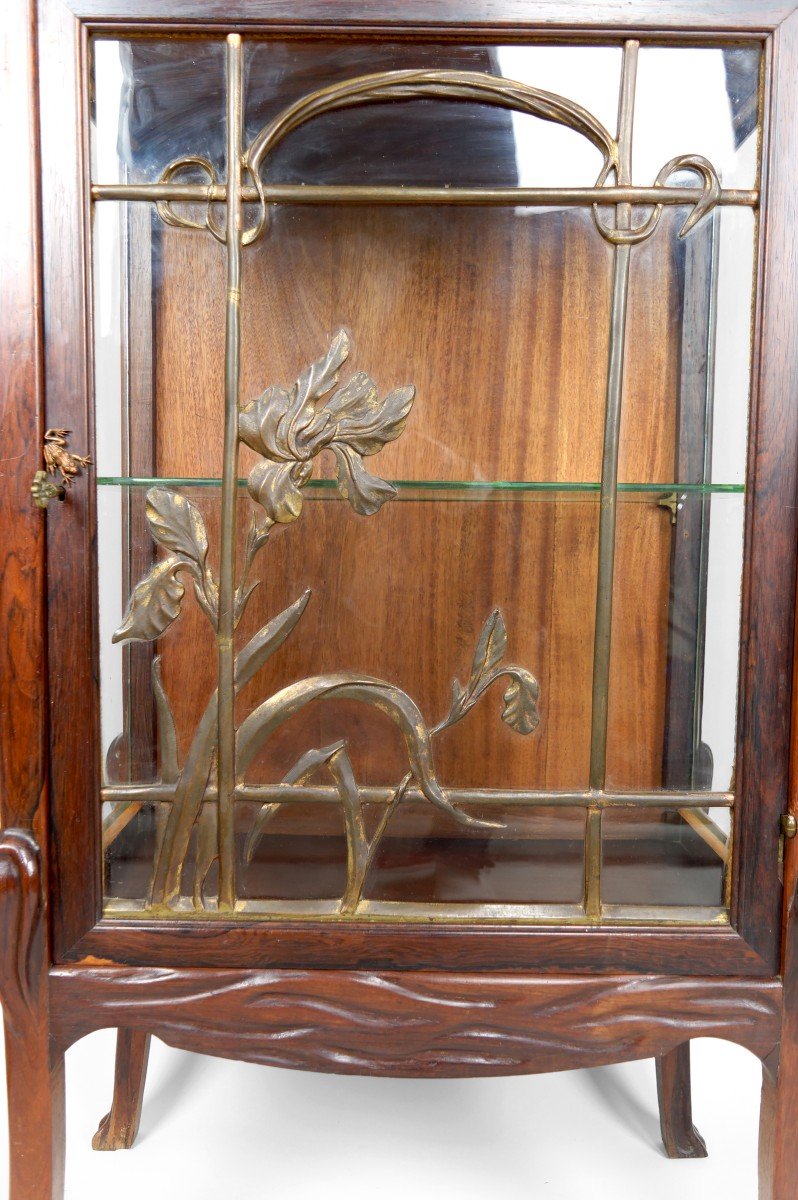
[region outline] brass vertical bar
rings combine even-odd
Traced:
[[[238,402],[240,367],[240,298],[242,249],[241,240],[241,195],[243,140],[242,87],[242,52],[240,34],[230,34],[227,39],[227,107],[226,126],[227,168],[226,235],[227,271],[225,358],[225,409],[222,494],[219,602],[217,637],[218,659],[218,803],[219,908],[232,910],[235,900],[234,821],[235,760],[234,669],[234,610],[236,555],[236,504],[238,461]]]
[[[599,807],[591,807],[587,809],[585,828],[585,865],[584,905],[586,916],[592,920],[599,920],[601,915],[601,888],[603,810]]]
[[[614,562],[617,503],[617,475],[621,412],[625,331],[629,276],[630,245],[616,245],[614,251],[609,356],[607,380],[602,468],[592,694],[590,789],[602,790],[605,785]],[[639,42],[629,39],[624,46],[619,103],[617,184],[624,187],[630,186],[635,87]],[[584,902],[587,917],[597,921],[601,916],[602,810],[596,806],[588,810],[586,829]],[[631,209],[628,203],[620,203],[615,211],[617,228],[630,228]]]

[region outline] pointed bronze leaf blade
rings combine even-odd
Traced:
[[[507,638],[505,625],[500,610],[495,609],[487,619],[482,631],[476,648],[467,691],[472,692],[484,677],[499,664],[505,652]]]
[[[237,689],[243,687],[269,658],[286,640],[303,614],[311,595],[311,590],[307,589],[298,599],[255,634],[237,656],[235,671],[235,680]]]
[[[339,330],[332,340],[326,353],[302,372],[296,382],[297,401],[301,405],[307,400],[317,400],[332,388],[336,381],[338,370],[348,356],[350,347],[348,335],[344,330]]]
[[[131,595],[123,621],[112,637],[112,643],[132,640],[153,641],[162,635],[179,615],[185,590],[183,585],[176,577],[176,572],[188,565],[177,557],[171,556],[156,564],[149,573],[135,588]]]
[[[148,491],[146,499],[146,516],[154,540],[166,549],[195,563],[201,575],[204,572],[208,549],[207,535],[203,519],[198,509],[188,498],[165,488],[155,487]]]

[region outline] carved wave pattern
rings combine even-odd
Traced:
[[[544,1072],[661,1055],[694,1036],[713,1036],[737,1042],[764,1060],[779,1041],[782,990],[779,981],[708,980],[661,976],[591,978],[453,974],[433,972],[258,971],[61,968],[52,974],[59,1042],[65,1046],[91,1030],[120,1023],[152,1032],[176,1047],[275,1066],[348,1074],[445,1077]],[[80,1001],[89,992],[91,1007]]]

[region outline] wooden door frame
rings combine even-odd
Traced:
[[[778,877],[779,821],[788,804],[787,776],[798,516],[794,504],[798,458],[798,359],[791,348],[798,307],[798,264],[788,249],[794,220],[796,171],[787,153],[790,129],[795,127],[798,18],[793,3],[663,3],[550,3],[441,0],[393,5],[384,0],[313,0],[298,11],[284,0],[251,0],[236,18],[220,0],[176,0],[167,11],[153,0],[40,0],[38,24],[42,159],[42,254],[46,424],[71,427],[76,447],[93,443],[88,277],[83,245],[90,224],[85,136],[87,100],[81,66],[92,30],[121,33],[147,22],[157,31],[240,28],[289,35],[357,30],[371,37],[502,39],[557,36],[607,40],[655,31],[660,40],[761,38],[766,48],[764,219],[760,227],[747,522],[740,722],[736,879],[731,929],[575,928],[464,925],[432,928],[384,923],[325,923],[160,922],[102,919],[97,812],[99,785],[96,594],[91,566],[96,533],[93,489],[76,486],[68,505],[52,506],[46,517],[49,570],[46,667],[34,617],[28,626],[34,677],[49,679],[50,753],[37,752],[38,771],[53,782],[44,865],[52,874],[54,956],[57,962],[82,962],[91,957],[132,964],[363,967],[521,969],[532,971],[700,971],[704,975],[773,976],[779,968],[782,895]],[[13,545],[29,530],[24,552],[42,553],[42,516],[26,511],[10,532]],[[15,405],[28,463],[42,426],[20,395]],[[27,474],[17,482],[17,516],[26,505]],[[43,821],[39,799],[30,814]],[[87,879],[87,858],[97,867]]]

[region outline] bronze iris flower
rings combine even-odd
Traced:
[[[239,413],[239,432],[242,441],[264,458],[248,475],[248,490],[253,499],[263,507],[270,523],[289,523],[301,515],[302,490],[313,474],[314,461],[322,450],[329,449],[335,456],[338,489],[359,515],[371,515],[397,493],[392,484],[367,472],[362,459],[378,452],[385,444],[398,438],[404,429],[416,390],[412,386],[399,387],[380,400],[376,384],[366,373],[358,372],[338,388],[338,372],[349,353],[349,338],[343,329],[334,337],[325,356],[304,370],[290,390],[271,386]]]

